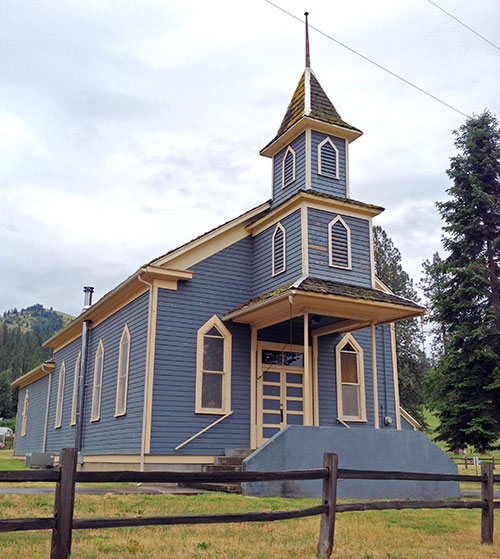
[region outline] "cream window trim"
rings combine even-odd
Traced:
[[[363,350],[351,333],[347,333],[336,346],[336,368],[337,390],[337,405],[338,419],[344,422],[366,422],[366,403],[365,394],[364,365]],[[341,358],[341,353],[343,349],[349,343],[355,351],[357,358],[357,383],[342,383]],[[343,386],[358,386],[358,406],[359,412],[358,416],[353,416],[345,415],[343,411]]]
[[[229,331],[218,317],[214,315],[198,330],[197,335],[196,385],[195,402],[195,413],[206,414],[216,414],[223,415],[228,414],[231,410],[231,374],[232,344],[232,337]],[[204,349],[205,337],[219,337],[207,335],[214,327],[220,334],[223,339],[223,365],[221,371],[204,370]],[[216,374],[222,376],[222,396],[221,394],[222,407],[218,408],[210,407],[203,407],[203,400],[202,402],[204,374]]]
[[[293,183],[296,179],[296,154],[292,147],[289,145],[283,157],[282,164],[282,189]],[[290,153],[292,157],[292,178],[285,182],[285,169],[287,158]]]
[[[62,423],[63,405],[64,395],[65,373],[65,362],[63,361],[59,370],[57,397],[55,420],[54,428],[57,429],[61,427]]]
[[[72,426],[76,425],[76,420],[78,400],[78,388],[79,372],[81,360],[81,352],[79,352],[77,358],[75,365],[74,372],[73,392],[72,399],[72,403],[71,420],[70,425]]]
[[[29,393],[27,388],[26,391],[23,403],[22,421],[21,432],[21,437],[23,437],[26,435],[27,421],[28,412],[29,398]]]
[[[272,275],[273,277],[282,273],[286,271],[286,230],[280,222],[276,226],[272,238]],[[276,256],[276,238],[280,230],[282,233],[282,247],[283,261],[281,267],[277,267],[275,258]]]
[[[99,421],[100,417],[100,412],[102,388],[103,376],[104,354],[104,349],[102,339],[99,342],[98,347],[96,351],[94,365],[94,374],[92,395],[91,414],[91,422]]]
[[[352,270],[351,238],[351,232],[349,227],[342,217],[338,214],[328,225],[328,239],[329,261],[329,266],[331,267]],[[346,231],[346,239],[347,261],[347,266],[342,266],[334,263],[333,256],[332,227],[339,222]]]
[[[330,137],[326,137],[318,146],[318,174],[324,176],[338,180],[339,178],[339,154],[338,149],[333,142]],[[322,149],[327,143],[333,148],[335,155],[335,174],[328,173],[325,171],[323,171],[322,164]]]
[[[128,385],[128,379],[130,359],[130,354],[131,338],[128,326],[129,325],[125,324],[120,341],[119,348],[119,355],[117,377],[116,404],[115,405],[115,417],[124,416],[126,412]]]

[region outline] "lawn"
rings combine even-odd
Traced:
[[[72,559],[121,559],[155,557],[183,559],[275,559],[314,558],[319,526],[319,516],[304,519],[254,524],[231,524],[196,526],[151,527],[74,531]],[[480,512],[465,510],[419,510],[415,511],[388,511],[338,514],[337,518],[334,559],[426,559],[430,557],[449,559],[463,556],[478,559],[491,559],[500,557],[500,520],[497,515],[496,543],[492,546],[480,545]],[[207,514],[237,512],[283,510],[313,506],[319,502],[309,499],[255,498],[216,493],[195,496],[133,495],[76,496],[75,518],[92,517]],[[49,557],[50,532],[0,533],[0,559],[45,559]],[[52,514],[53,499],[52,495],[0,495],[0,517],[25,517],[48,516]]]

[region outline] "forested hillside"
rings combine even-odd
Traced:
[[[53,350],[42,348],[42,343],[72,320],[71,316],[50,309],[46,309],[40,304],[36,304],[20,311],[15,308],[4,313],[0,321],[0,417],[10,418],[14,416],[16,411],[15,392],[10,385],[11,382],[51,356]]]

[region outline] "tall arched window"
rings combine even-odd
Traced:
[[[120,341],[117,380],[116,405],[115,412],[115,416],[124,415],[126,412],[127,390],[128,384],[128,377],[130,354],[130,334],[127,323],[125,324]]]
[[[328,226],[329,252],[329,266],[347,269],[351,269],[352,265],[351,256],[351,234],[350,229],[342,217],[338,215],[335,219],[330,222]]]
[[[295,181],[295,152],[289,145],[282,160],[282,186],[283,188]]]
[[[92,397],[91,414],[91,421],[98,421],[100,418],[100,409],[102,388],[104,356],[104,349],[102,339],[99,342],[95,356],[94,367],[94,373]]]
[[[54,428],[60,428],[62,423],[63,403],[64,394],[65,376],[65,364],[63,360],[59,372],[58,386],[55,422]]]
[[[78,402],[78,388],[79,374],[81,359],[81,352],[79,352],[77,358],[75,365],[74,372],[74,376],[72,402],[71,421],[70,425],[76,425],[77,410]]]
[[[337,179],[339,178],[339,153],[337,148],[331,139],[327,136],[318,146],[318,174]]]
[[[26,389],[26,391],[23,404],[22,421],[21,428],[21,435],[23,438],[26,434],[27,422],[28,413],[29,397],[28,389]]]
[[[286,232],[284,227],[278,222],[274,231],[272,238],[272,275],[274,276],[286,271]]]
[[[349,421],[366,421],[366,411],[364,381],[364,374],[363,351],[361,347],[351,334],[346,334],[336,347],[337,394],[338,415],[340,420]]]
[[[218,317],[215,315],[197,331],[197,361],[196,392],[195,413],[225,414],[231,411],[231,349],[232,337],[230,333]]]

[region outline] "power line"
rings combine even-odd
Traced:
[[[433,1],[431,0],[426,0],[447,15],[454,20],[470,31],[496,49],[500,51],[500,47],[499,47],[488,39],[479,33],[459,19],[449,12],[444,9]]]
[[[467,114],[439,98],[385,67],[357,51],[336,39],[319,29],[309,24],[308,26],[325,37],[367,61],[382,70],[436,101],[465,117],[470,118]],[[302,23],[304,23],[302,19],[289,12],[280,6],[274,3],[269,0],[265,0],[266,2],[293,18]]]

